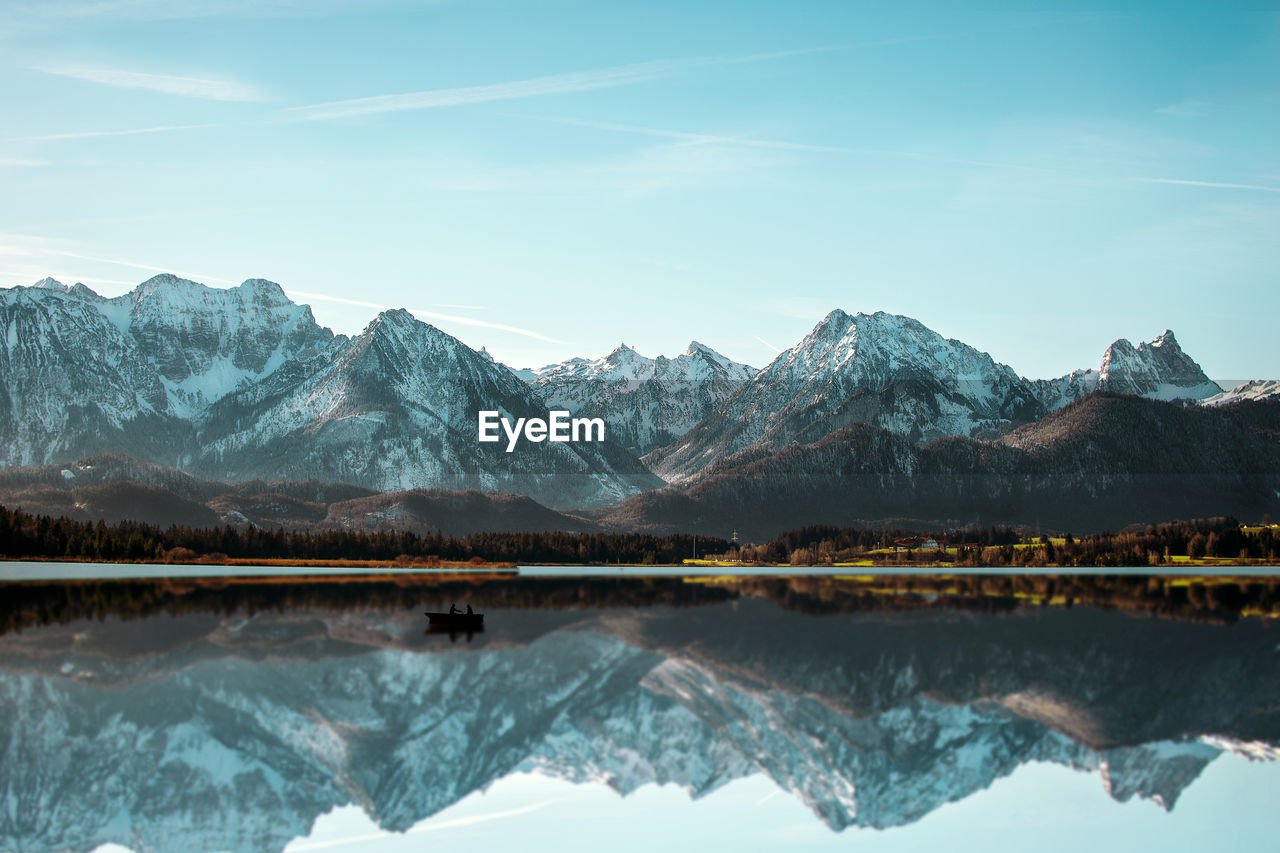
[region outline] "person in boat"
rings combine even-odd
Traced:
[[[449,611],[449,615],[457,615],[461,613],[457,607],[456,603],[452,603]]]
[[[469,603],[466,608],[466,615],[470,616],[475,614],[474,613],[472,607]]]

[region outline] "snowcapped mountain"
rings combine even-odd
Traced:
[[[712,473],[715,465],[743,451],[768,452],[815,441],[857,422],[881,427],[917,444],[948,436],[993,437],[1097,391],[1219,403],[1273,395],[1280,384],[1258,382],[1224,394],[1182,350],[1171,331],[1136,347],[1121,339],[1109,347],[1098,370],[1079,370],[1058,379],[1029,381],[965,343],[945,338],[909,317],[832,311],[804,339],[759,372],[694,341],[681,356],[649,358],[624,345],[600,359],[576,358],[534,370],[513,371],[403,311],[384,311],[357,337],[334,336],[273,283],[255,278],[223,291],[169,275],[159,275],[114,299],[46,278],[32,287],[0,291],[4,344],[0,359],[0,467],[64,463],[100,452],[121,452],[220,480],[321,478],[386,491],[439,488],[516,491],[557,509],[606,505],[662,484],[634,456],[641,453],[654,472],[673,483]],[[606,420],[608,442],[518,444],[514,452],[476,441],[476,412],[496,408],[509,417],[543,417],[552,408]]]
[[[1229,390],[1219,392],[1200,401],[1204,405],[1213,406],[1224,405],[1245,400],[1262,400],[1280,396],[1280,380],[1252,380],[1235,386]]]
[[[105,451],[122,451],[141,457],[178,464],[191,457],[195,429],[209,405],[233,391],[264,380],[285,364],[310,359],[332,347],[335,336],[315,323],[309,308],[291,303],[277,284],[255,279],[228,290],[213,289],[169,275],[159,275],[118,298],[107,299],[81,284],[68,287],[48,277],[32,287],[0,290],[0,315],[6,334],[0,395],[0,431],[6,439],[0,465],[40,464]]]
[[[506,369],[401,309],[380,313],[361,334],[336,351],[331,361],[318,360],[311,372],[261,383],[229,396],[211,408],[201,431],[200,469],[234,481],[258,477],[296,479],[311,477],[359,484],[390,492],[428,484],[440,488],[518,492],[559,508],[615,501],[657,482],[636,459],[613,443],[521,443],[509,454],[501,444],[477,442],[477,411],[496,408],[509,418],[546,417],[546,406]]]
[[[816,524],[839,525],[919,526],[931,530],[974,524],[1044,525],[1048,530],[1096,532],[1136,523],[1227,515],[1249,519],[1280,514],[1280,401],[1255,402],[1246,413],[1224,408],[1192,407],[1102,392],[1077,401],[991,441],[954,436],[921,446],[885,429],[856,423],[813,442],[772,451],[754,447],[715,461],[692,479],[628,499],[596,517],[605,529],[629,529],[655,534],[694,530],[723,537],[735,530],[747,541],[764,542],[785,531]]]
[[[1098,386],[1103,390],[1164,400],[1185,399],[1199,400],[1220,393],[1221,389],[1207,377],[1197,363],[1182,351],[1172,331],[1166,330],[1151,342],[1141,343],[1135,348],[1127,340],[1121,339],[1112,344],[1103,356]]]
[[[185,418],[197,417],[207,406],[236,389],[263,380],[288,361],[309,356],[312,352],[325,350],[335,339],[331,331],[316,324],[309,307],[292,304],[278,284],[261,279],[251,279],[232,289],[215,289],[165,273],[147,280],[129,293],[108,300],[81,284],[68,287],[47,277],[28,290],[62,295],[94,309],[124,336],[130,339],[158,375],[169,399],[168,413]],[[5,293],[14,294],[25,290],[17,287]]]
[[[323,478],[385,490],[420,488],[472,488],[520,492],[562,507],[612,502],[659,483],[633,456],[613,442],[520,444],[514,453],[476,441],[476,412],[495,408],[512,417],[546,417],[546,406],[506,369],[404,311],[384,311],[354,340],[317,326],[309,308],[291,303],[277,284],[256,278],[224,291],[163,274],[119,297],[107,300],[80,284],[69,288],[48,278],[34,287],[0,291],[0,315],[6,334],[0,395],[0,435],[6,439],[0,463],[9,466],[63,462],[102,451],[120,451],[215,478],[241,480],[266,476],[296,479]]]
[[[652,469],[670,482],[689,478],[716,460],[750,447],[778,449],[792,443],[807,443],[855,422],[874,423],[918,442],[949,435],[970,435],[1032,420],[1044,411],[1029,385],[1010,368],[996,363],[990,356],[960,342],[946,339],[911,318],[883,313],[850,315],[835,309],[798,344],[782,354],[738,390],[724,404],[677,441],[644,457]]]
[[[0,290],[0,319],[5,333],[0,357],[0,466],[40,464],[56,458],[71,458],[103,450],[122,450],[166,461],[174,458],[173,445],[189,435],[191,429],[173,416],[163,379],[136,339],[120,329],[94,302],[98,297],[82,285],[69,289],[48,278],[33,287]]]
[[[1100,372],[1096,369],[1076,369],[1065,376],[1054,379],[1042,379],[1030,381],[1034,392],[1047,411],[1052,411],[1084,397],[1099,389]]]
[[[201,414],[209,405],[240,388],[262,380],[290,361],[309,358],[328,349],[335,339],[331,331],[316,324],[309,307],[292,303],[277,283],[253,278],[232,289],[214,289],[167,274],[150,279],[128,294],[101,302],[98,307],[126,333],[133,337],[159,373],[170,397],[172,412],[185,417]]]
[[[623,344],[604,357],[592,360],[577,358],[536,369],[514,371],[517,376],[529,383],[550,408],[566,409],[579,416],[605,418],[611,438],[639,455],[671,442],[687,432],[759,371],[754,368],[731,360],[695,340],[681,356],[648,358]]]
[[[1222,394],[1222,389],[1208,378],[1198,364],[1182,350],[1172,331],[1167,330],[1153,340],[1133,346],[1127,339],[1116,340],[1104,353],[1100,369],[1077,370],[1059,379],[1035,380],[1032,384],[1037,397],[1049,411],[1054,410],[1097,390],[1136,395],[1159,400],[1193,400],[1205,402],[1210,398]]]

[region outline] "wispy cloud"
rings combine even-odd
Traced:
[[[16,4],[11,11],[23,18],[63,20],[71,18],[112,18],[128,20],[175,20],[214,17],[246,17],[250,18],[308,16],[345,13],[353,9],[366,10],[371,7],[393,5],[397,0],[41,0]]]
[[[762,344],[774,351],[776,353],[781,353],[782,349],[772,344],[765,340],[761,337],[757,335],[753,335],[754,338]]]
[[[549,343],[564,344],[565,342],[528,329],[474,318],[440,313],[424,309],[408,307],[404,309],[418,317],[450,322],[468,326],[498,330],[520,335]],[[380,311],[391,310],[397,307],[373,302],[345,298],[285,288],[287,294],[305,299],[318,300],[375,309]]]
[[[678,139],[692,145],[704,145],[713,144],[765,149],[841,155],[859,155],[882,156],[944,162],[967,165],[1045,173],[1055,173],[1059,170],[1013,163],[976,160],[905,150],[819,145],[792,141],[763,139],[746,136],[731,136],[674,130],[561,116],[528,115],[533,119],[638,135]]]
[[[119,88],[141,89],[190,98],[221,101],[256,101],[264,99],[264,95],[256,87],[236,81],[167,75],[117,69],[72,65],[52,66],[32,66],[30,70],[67,77]]]
[[[105,257],[81,252],[71,248],[64,248],[69,244],[65,241],[24,234],[0,234],[0,255],[23,258],[31,268],[47,268],[53,265],[53,259],[66,258],[93,263],[129,268],[151,273],[167,273],[197,281],[233,285],[238,283],[230,280],[141,263],[118,257]],[[77,275],[76,280],[108,282],[112,280],[83,278]]]
[[[0,157],[0,167],[6,166],[15,167],[39,167],[51,165],[49,161],[41,159],[20,158]]]
[[[659,61],[486,85],[430,90],[400,94],[388,94],[296,107],[291,110],[304,120],[327,120],[366,114],[445,107],[610,88],[652,81],[667,76],[688,63]]]
[[[160,126],[152,127],[105,131],[80,131],[12,138],[7,141],[24,142],[41,142],[106,137],[159,133],[188,130],[212,128],[218,126],[211,124]]]
[[[191,280],[202,282],[216,282],[222,284],[233,285],[238,283],[231,280],[189,272],[185,272],[169,268],[150,265],[119,258],[110,258],[87,255],[73,251],[54,249],[46,249],[47,254],[99,263],[108,264],[136,269],[157,274],[167,273]]]
[[[328,120],[368,114],[448,107],[612,88],[650,82],[694,68],[774,60],[802,55],[848,49],[838,45],[734,56],[698,57],[651,61],[484,85],[428,90],[406,93],[386,94],[294,107],[290,110],[303,121]]]
[[[1276,187],[1261,185],[1204,181],[1180,179],[1154,178],[1137,178],[1139,182],[1191,186],[1211,188],[1248,190],[1253,191],[1280,193],[1280,187]]]

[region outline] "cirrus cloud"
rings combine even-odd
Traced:
[[[31,70],[119,88],[140,89],[191,98],[221,101],[265,101],[265,96],[257,87],[233,80],[158,74],[120,69],[75,65],[33,66]]]

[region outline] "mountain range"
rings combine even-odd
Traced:
[[[0,291],[0,319],[6,330],[6,345],[0,352],[0,465],[17,466],[63,462],[101,451],[117,451],[221,480],[320,478],[385,491],[423,487],[520,493],[557,507],[609,503],[661,482],[614,442],[526,445],[511,453],[476,441],[476,411],[496,408],[512,418],[545,416],[546,407],[523,381],[450,336],[400,310],[381,312],[358,337],[335,336],[315,323],[309,308],[291,303],[278,285],[256,279],[224,291],[169,276],[156,276],[126,295],[106,300],[81,284],[68,288],[47,279],[32,287]]]
[[[749,541],[764,541],[786,530],[813,524],[904,526],[930,530],[1008,524],[1075,532],[1114,529],[1130,524],[1224,515],[1253,520],[1280,509],[1280,400],[1251,401],[1224,408],[1174,406],[1154,400],[1097,392],[991,441],[952,435],[920,446],[889,430],[864,423],[851,424],[810,443],[793,445],[774,451],[754,447],[720,459],[691,479],[631,497],[597,515],[603,527],[656,533],[735,530]]]
[[[665,357],[647,358],[624,344],[600,359],[575,358],[535,370],[517,370],[515,374],[531,385],[551,408],[566,409],[583,416],[605,418],[611,436],[637,454],[644,454],[680,437],[732,395],[758,372],[755,368],[732,361],[697,341],[691,343],[685,353],[671,360]]]
[[[582,529],[597,525],[650,528],[733,512],[764,518],[803,506],[837,515],[1019,521],[1106,526],[1105,511],[1138,507],[1117,524],[1184,506],[1211,513],[1269,511],[1280,494],[1274,488],[1276,437],[1268,413],[1241,420],[1235,409],[1280,394],[1280,384],[1256,380],[1224,393],[1182,349],[1171,330],[1137,347],[1121,339],[1106,350],[1098,367],[1047,380],[1029,380],[965,343],[945,338],[908,316],[830,312],[806,337],[761,370],[737,363],[694,341],[681,356],[649,358],[624,345],[605,356],[515,371],[401,310],[383,311],[356,337],[333,335],[273,283],[256,278],[224,291],[163,274],[114,299],[49,279],[0,292],[5,344],[0,353],[0,464],[10,471],[0,498],[91,514],[96,506],[164,503],[154,494],[100,493],[107,480],[81,477],[104,452],[162,465],[209,482],[187,516],[240,524],[430,525],[447,492],[481,491],[490,497],[462,499],[491,524],[499,517]],[[476,439],[476,414],[492,408],[511,418],[545,417],[548,408],[606,420],[608,441],[485,445]],[[310,480],[364,490],[341,499],[366,501],[354,514],[323,500],[264,516],[258,508],[292,489],[237,485]],[[1188,477],[1196,497],[1179,502],[1138,476]],[[1197,457],[1183,439],[1216,417],[1223,433]],[[536,511],[492,494],[523,495],[543,505]],[[681,499],[705,501],[681,522]],[[1114,447],[1117,429],[1130,430],[1123,453]],[[104,468],[124,471],[136,463],[111,463]]]

